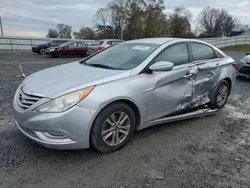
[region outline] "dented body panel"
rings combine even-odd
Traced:
[[[199,116],[206,113],[211,114],[217,112],[208,109],[195,112],[190,112],[183,115],[177,113],[190,109],[201,106],[210,102],[210,96],[219,82],[226,79],[231,88],[235,81],[236,71],[232,64],[235,61],[218,49],[204,42],[191,39],[156,38],[158,39],[144,39],[124,42],[127,43],[137,43],[136,50],[146,50],[150,48],[143,45],[151,43],[159,46],[143,60],[139,65],[132,69],[128,70],[113,70],[90,67],[77,62],[48,69],[35,74],[23,81],[17,90],[13,102],[16,120],[19,128],[24,134],[37,142],[49,147],[60,149],[71,149],[88,148],[91,129],[93,123],[100,112],[110,104],[119,101],[129,103],[136,114],[138,130],[157,124],[190,118]],[[207,45],[221,55],[216,58],[194,61],[189,50],[189,62],[174,66],[172,70],[168,71],[150,71],[148,67],[152,64],[157,56],[168,47],[177,43],[184,43],[189,44],[189,42],[194,42]],[[91,86],[95,86],[91,93],[83,100],[75,106],[68,110],[61,113],[39,113],[32,111],[44,103],[70,92]],[[71,143],[54,143],[50,141],[44,141],[39,138],[32,135],[30,131],[48,132],[52,131],[71,139]],[[37,95],[42,99],[22,112],[18,107],[19,92],[22,87],[30,96]],[[61,74],[59,80],[58,76],[54,76],[56,69]],[[44,78],[50,78],[48,82],[40,81]],[[139,42],[142,47],[137,47]],[[119,47],[119,43],[118,45],[110,48]]]

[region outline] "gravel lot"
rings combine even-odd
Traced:
[[[29,140],[18,131],[14,124],[12,112],[12,99],[15,91],[22,78],[17,78],[17,64],[21,63],[27,75],[42,69],[59,64],[73,61],[81,58],[51,59],[28,52],[14,52],[0,51],[0,151],[0,187],[19,188],[32,188],[51,187],[55,188],[84,187],[136,188],[141,187],[218,187],[250,187],[250,100],[249,96],[250,90],[250,81],[243,79],[237,81],[227,105],[217,115],[152,127],[137,133],[129,144],[124,148],[114,153],[103,155],[91,149],[72,151],[60,151],[47,149]],[[227,53],[238,61],[245,53]]]

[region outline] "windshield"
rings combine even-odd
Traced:
[[[111,68],[116,69],[128,70],[134,68],[140,64],[142,63],[142,61],[146,59],[159,45],[155,44],[139,43],[120,43],[101,52],[91,57],[85,61],[86,64],[91,66],[92,65],[102,65],[102,67],[106,66]]]

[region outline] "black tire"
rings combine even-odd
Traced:
[[[45,49],[43,48],[41,48],[38,53],[42,55],[45,55]]]
[[[60,58],[64,57],[64,55],[63,51],[58,51],[56,56]]]
[[[209,107],[212,109],[219,109],[223,108],[226,103],[227,103],[228,97],[230,93],[230,89],[229,84],[226,80],[221,80],[223,81],[219,82],[213,91],[210,96],[210,100],[211,100]],[[224,86],[226,86],[227,90],[226,89],[227,96],[226,94],[224,102],[220,104],[218,101],[219,93],[220,95],[220,89]]]
[[[90,140],[91,146],[95,148],[97,150],[103,153],[107,153],[115,151],[121,148],[130,140],[133,135],[135,131],[135,123],[136,125],[135,115],[133,111],[127,104],[120,102],[118,102],[110,105],[104,108],[99,114],[95,120],[92,127],[90,135]],[[104,124],[104,123],[109,116],[116,112],[124,112],[129,117],[130,123],[130,128],[129,133],[128,133],[126,138],[119,144],[115,146],[111,146],[105,143],[105,142],[102,136],[102,131]]]

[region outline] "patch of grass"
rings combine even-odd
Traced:
[[[221,48],[221,50],[226,51],[230,51],[245,52],[250,52],[250,45],[234,45],[236,46],[232,46]]]

